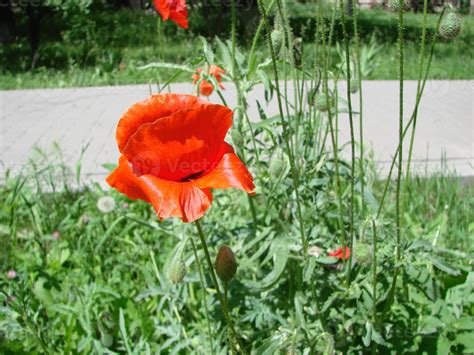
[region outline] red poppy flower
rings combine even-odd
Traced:
[[[343,256],[343,248],[341,247],[334,251],[329,252],[328,255],[328,256],[332,256],[337,258],[338,259],[342,259],[346,260],[349,259],[350,255],[350,250],[346,245],[345,249],[345,253]]]
[[[117,127],[116,138],[121,155],[118,166],[106,179],[107,183],[133,200],[140,199],[152,204],[160,220],[171,217],[179,217],[186,222],[193,221],[202,217],[211,204],[213,197],[210,189],[238,188],[254,195],[254,185],[252,176],[229,144],[223,140],[232,124],[232,111],[224,106],[205,102],[195,96],[175,94],[161,94],[152,96],[146,100],[133,105],[121,118]]]
[[[209,69],[208,74],[214,76],[218,83],[220,88],[224,90],[224,87],[221,82],[222,80],[222,74],[225,74],[225,70],[215,65],[210,65]],[[204,79],[202,79],[199,87],[199,91],[202,96],[210,96],[214,90],[214,85],[208,81]],[[193,85],[196,85],[200,78],[200,73],[201,75],[203,69],[199,68],[196,73],[192,75],[193,81]]]
[[[188,13],[186,4],[186,0],[153,0],[154,5],[157,11],[161,16],[164,22],[169,19],[176,23],[179,26],[185,29],[189,28],[188,27]]]

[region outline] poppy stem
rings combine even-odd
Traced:
[[[208,330],[210,345],[211,349],[211,353],[214,354],[214,348],[212,335],[210,323],[209,313],[207,303],[207,296],[205,292],[206,289],[205,286],[203,273],[199,257],[198,256],[197,249],[195,244],[192,238],[190,238],[191,243],[192,247],[199,273],[200,283],[205,295],[204,298],[204,308],[206,317],[206,321]]]
[[[205,237],[202,227],[199,220],[195,220],[195,224],[197,228],[199,237],[204,251],[207,263],[210,270],[211,276],[221,308],[223,312],[225,320],[227,324],[228,329],[231,333],[232,337],[236,340],[240,348],[240,352],[244,354],[244,349],[240,340],[238,337],[233,325],[233,323],[228,310],[227,303],[222,294],[219,285],[213,264],[211,260]],[[238,353],[239,353],[238,349],[235,349],[235,346],[233,342],[230,342],[230,346]]]

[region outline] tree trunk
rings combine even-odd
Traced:
[[[40,38],[40,22],[41,18],[40,13],[41,9],[40,7],[37,11],[30,3],[27,7],[26,12],[28,17],[29,29],[29,35],[31,54],[31,69],[34,69],[36,62],[38,58],[38,53]]]

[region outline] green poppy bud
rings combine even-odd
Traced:
[[[353,94],[357,93],[359,89],[359,83],[357,78],[352,78],[350,82],[350,92]]]
[[[238,147],[242,147],[244,144],[244,140],[242,134],[237,129],[233,129],[231,134],[234,145]]]
[[[172,261],[171,266],[170,264],[168,275],[170,280],[173,284],[177,284],[183,281],[184,277],[186,273],[186,268],[184,263],[181,258],[177,258],[177,259]]]
[[[271,39],[273,48],[276,55],[279,55],[283,46],[284,40],[284,35],[282,31],[278,29],[276,29],[271,32]]]
[[[286,169],[286,160],[278,155],[274,155],[276,156],[272,157],[269,166],[269,171],[270,175],[275,177],[279,177],[283,174]]]
[[[237,270],[237,264],[235,256],[233,252],[229,246],[223,245],[219,249],[215,262],[215,267],[217,274],[222,281],[226,282],[230,282],[233,278]]]
[[[439,33],[441,37],[449,40],[455,38],[459,33],[461,29],[461,20],[459,16],[454,12],[451,11],[444,15],[439,28]]]
[[[362,242],[360,242],[356,244],[354,252],[356,262],[363,265],[369,264],[372,260],[372,249],[370,245],[366,243]]]
[[[315,106],[317,110],[324,112],[326,112],[331,108],[332,104],[332,99],[333,98],[329,97],[329,101],[324,93],[319,95],[317,95],[315,99]]]
[[[387,5],[389,9],[395,12],[398,12],[400,9],[402,6],[405,11],[408,8],[409,4],[407,0],[388,0],[388,4]]]
[[[295,38],[293,42],[293,50],[294,60],[294,64],[296,68],[301,68],[302,65],[303,55],[302,39],[300,38]]]
[[[315,100],[318,93],[318,90],[316,88],[312,88],[314,89],[309,90],[307,96],[307,102],[309,106],[314,106]]]

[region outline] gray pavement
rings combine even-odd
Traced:
[[[81,148],[89,145],[83,159],[83,173],[85,177],[98,181],[102,180],[106,172],[102,164],[117,161],[118,153],[114,137],[116,124],[122,113],[132,104],[147,97],[157,90],[145,85],[59,89],[0,91],[0,176],[3,177],[6,170],[20,171],[29,159],[35,146],[49,150],[55,141],[60,146],[65,160],[73,166],[80,156]],[[414,159],[417,172],[451,171],[461,176],[474,176],[474,115],[473,111],[474,93],[474,81],[466,81],[429,81],[420,106],[419,121],[414,149]],[[386,173],[389,162],[395,150],[398,139],[398,81],[365,81],[363,85],[364,93],[364,127],[366,146],[372,148],[374,157],[382,174]],[[416,81],[406,81],[405,86],[405,118],[409,118],[414,106],[416,93]],[[258,85],[250,95],[250,118],[257,121],[256,99],[264,103],[263,87]],[[349,141],[349,125],[346,115],[340,115],[340,143]],[[193,93],[193,87],[189,84],[173,84],[170,91],[182,93]],[[226,99],[231,106],[236,103],[235,90],[227,83],[225,93]],[[277,105],[275,101],[264,107],[269,116],[277,114]],[[354,109],[358,110],[357,94],[353,95]],[[213,95],[209,100],[219,102],[217,95]],[[340,92],[343,97],[344,84],[340,84]],[[443,157],[445,164],[440,164]]]

